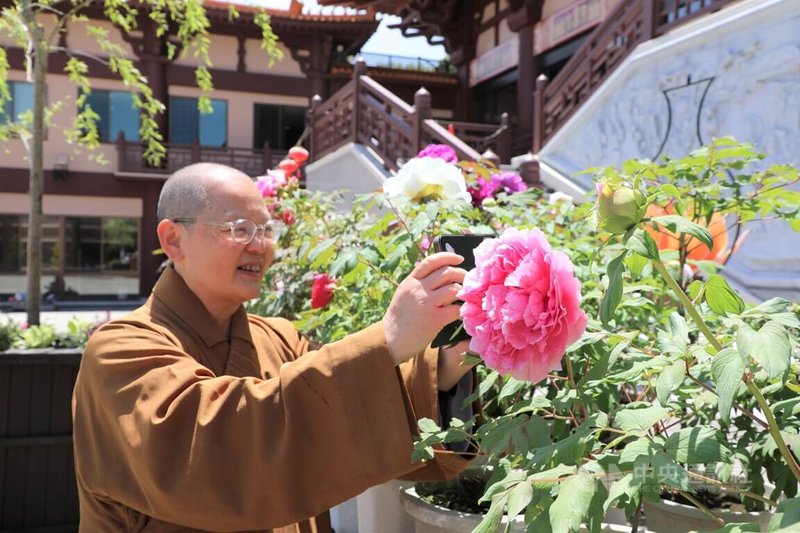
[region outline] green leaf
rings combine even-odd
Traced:
[[[787,299],[776,297],[763,302],[750,311],[756,311],[767,314],[773,314],[785,311],[790,303]]]
[[[663,405],[667,403],[668,398],[672,391],[677,389],[684,379],[686,374],[686,362],[683,360],[677,360],[670,366],[665,368],[657,378],[655,386],[659,403]]]
[[[693,280],[687,288],[687,292],[690,298],[693,300],[697,297],[703,287],[703,283],[699,280]]]
[[[533,495],[533,489],[531,483],[525,479],[517,485],[509,494],[508,499],[508,508],[507,512],[509,519],[512,519],[525,509],[532,499]]]
[[[741,326],[737,336],[737,344],[740,355],[753,357],[761,368],[766,371],[770,379],[774,378],[783,374],[789,366],[791,361],[791,346],[789,337],[784,327],[770,320],[757,332],[745,324]]]
[[[549,511],[551,527],[554,533],[567,533],[578,530],[590,506],[596,487],[596,481],[584,471],[579,471],[575,476],[561,483],[559,487],[559,492]]]
[[[665,445],[666,453],[674,460],[680,463],[697,464],[727,461],[733,452],[721,442],[719,433],[716,429],[708,427],[694,427],[683,429],[669,436]]]
[[[664,216],[654,217],[652,220],[663,226],[667,227],[670,231],[688,234],[696,238],[706,245],[710,251],[713,249],[713,239],[711,233],[705,228],[679,215],[666,215]]]
[[[508,397],[514,396],[519,392],[531,386],[530,382],[519,380],[513,378],[509,378],[499,393],[498,400],[502,400]]]
[[[632,277],[636,278],[640,278],[642,274],[645,267],[649,262],[647,258],[637,254],[630,254],[625,258],[625,263]]]
[[[619,411],[616,416],[615,420],[621,429],[627,432],[638,435],[642,435],[657,422],[669,414],[669,410],[660,406],[654,406],[650,407],[638,409],[629,408]]]
[[[800,523],[800,496],[794,498],[785,500],[779,503],[774,514],[771,518],[769,524],[769,531],[774,531],[780,528],[786,528],[790,526],[794,526]]]
[[[642,229],[636,228],[626,243],[626,248],[631,251],[639,255],[649,259],[656,260],[660,259],[658,248],[653,238],[650,233]]]
[[[654,456],[656,452],[660,449],[654,442],[647,438],[642,437],[625,445],[620,455],[620,464],[622,465],[633,464],[640,456],[650,457]]]
[[[745,306],[743,301],[739,295],[731,288],[725,278],[717,274],[712,274],[709,278],[705,285],[705,299],[711,309],[716,313],[725,316],[728,312],[738,314],[744,310]]]
[[[358,264],[358,250],[355,248],[347,248],[340,253],[334,261],[329,272],[332,277],[340,277],[352,271]]]
[[[418,421],[418,426],[421,432],[430,433],[434,433],[440,431],[440,428],[436,422],[429,418],[423,418]]]
[[[562,464],[548,470],[530,475],[528,479],[532,486],[542,489],[551,487],[560,482],[562,477],[569,475],[571,476],[576,474],[576,467]]]
[[[505,495],[496,499],[493,499],[489,510],[485,515],[483,519],[477,527],[471,533],[497,533],[499,529],[507,502],[509,496]]]
[[[730,418],[730,412],[732,404],[742,379],[743,374],[745,367],[745,362],[742,356],[735,350],[727,347],[714,356],[712,363],[712,374],[719,399],[719,413],[722,420],[728,422]]]
[[[688,474],[684,468],[676,462],[664,452],[658,451],[651,462],[655,478],[658,482],[664,484],[683,490],[689,490],[689,479]]]
[[[608,287],[601,302],[600,315],[601,320],[604,326],[607,326],[621,300],[623,285],[622,274],[624,270],[624,259],[628,251],[624,251],[611,261],[607,267],[608,279]]]

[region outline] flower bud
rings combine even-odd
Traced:
[[[642,218],[646,209],[646,197],[642,192],[622,184],[614,184],[602,182],[596,185],[598,196],[596,208],[598,223],[598,229],[615,234],[621,234],[637,224]]]

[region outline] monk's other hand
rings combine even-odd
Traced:
[[[424,350],[443,326],[459,318],[459,306],[456,302],[458,292],[461,288],[466,271],[457,267],[463,260],[461,256],[452,253],[442,252],[429,256],[421,261],[406,279],[402,281],[395,292],[383,319],[383,324],[386,341],[395,364],[399,364]]]

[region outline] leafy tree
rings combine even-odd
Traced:
[[[123,46],[109,37],[106,27],[91,22],[89,10],[102,9],[103,18],[127,35],[136,28],[151,31],[163,42],[168,60],[189,53],[200,60],[195,72],[196,83],[203,93],[197,104],[202,112],[211,112],[209,94],[213,87],[209,69],[212,65],[208,52],[210,44],[209,29],[211,25],[201,0],[143,0],[133,3],[122,0],[73,0],[57,2],[53,0],[14,0],[4,3],[0,15],[0,34],[8,35],[24,52],[25,67],[28,81],[33,83],[34,102],[32,110],[17,117],[5,117],[6,122],[0,125],[0,142],[19,137],[27,152],[29,164],[29,187],[30,201],[27,248],[27,320],[30,325],[39,324],[43,175],[43,145],[45,129],[54,110],[64,104],[63,100],[47,105],[46,90],[49,55],[62,52],[68,56],[64,72],[78,89],[77,106],[78,112],[70,129],[64,133],[75,143],[91,149],[99,146],[99,134],[96,124],[99,116],[86,101],[92,90],[87,61],[98,61],[118,76],[134,93],[133,101],[141,115],[139,135],[145,147],[144,156],[151,164],[158,164],[165,156],[164,139],[156,118],[164,112],[164,104],[155,98],[147,79],[126,54]],[[69,25],[78,22],[85,22],[88,34],[96,40],[104,56],[66,48],[59,44]],[[258,13],[253,19],[262,31],[262,48],[273,61],[282,56],[267,13]],[[6,50],[0,47],[0,110],[11,97],[7,83],[9,64]],[[234,7],[229,7],[229,18],[239,17]],[[149,28],[139,28],[140,21],[146,22]]]

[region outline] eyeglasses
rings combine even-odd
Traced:
[[[238,219],[234,221],[223,222],[219,221],[208,221],[191,218],[174,218],[172,222],[189,224],[196,223],[229,230],[233,241],[244,245],[248,244],[260,233],[263,237],[271,242],[274,242],[274,237],[280,230],[280,224],[273,220],[269,220],[263,224],[257,224],[253,221],[248,219]]]

